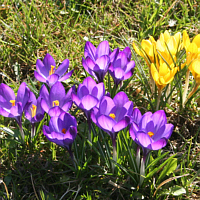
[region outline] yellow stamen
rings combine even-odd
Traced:
[[[11,106],[15,106],[15,100],[10,100],[10,103],[13,105]]]
[[[53,108],[55,106],[59,106],[59,102],[60,101],[56,100],[54,101],[53,102]]]
[[[64,127],[62,130],[62,133],[66,134],[64,133],[66,133],[66,129]]]
[[[151,137],[154,135],[154,134],[155,133],[151,132],[146,133]]]
[[[55,68],[52,64],[51,66],[51,70],[49,71],[49,75],[52,75],[55,71],[54,67]]]
[[[31,112],[32,116],[32,118],[35,117],[36,113],[37,107],[36,105],[32,104]]]
[[[114,117],[116,117],[114,113],[110,113],[109,116],[114,119],[116,118]]]

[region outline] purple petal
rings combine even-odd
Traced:
[[[90,77],[88,77],[84,79],[82,85],[86,86],[88,89],[90,94],[91,92],[92,94],[92,91],[95,85],[96,86],[97,85],[95,81]]]
[[[82,99],[82,101],[81,101],[84,108],[85,109],[89,111],[90,110],[94,107],[95,107],[98,102],[98,99],[97,98],[90,95],[86,95],[88,96],[84,96]]]
[[[96,47],[94,47],[94,46],[91,42],[87,41],[85,45],[84,52],[84,54],[85,58],[89,56],[91,59],[95,61]]]
[[[96,59],[104,55],[109,55],[110,51],[110,49],[108,41],[104,41],[100,43],[97,48],[96,51],[95,59]]]
[[[74,103],[78,106],[80,105],[81,101],[76,94],[72,93],[72,99]]]
[[[123,51],[130,62],[131,58],[131,54],[132,56],[131,51],[130,47],[126,47]]]
[[[138,125],[142,117],[142,115],[139,109],[138,108],[134,108],[132,116],[132,121],[136,123]]]
[[[51,70],[46,68],[46,67],[41,60],[37,59],[36,64],[36,69],[38,73],[39,74],[44,77],[48,77],[49,75],[49,70]],[[41,82],[43,82],[42,80]]]
[[[92,95],[96,97],[100,100],[102,99],[102,98],[105,94],[105,87],[103,83],[100,83],[96,85],[93,89],[91,93]]]
[[[53,75],[48,76],[46,82],[49,86],[50,87],[54,85],[58,80],[59,79],[59,75],[55,74],[51,74]]]
[[[124,119],[120,121],[115,124],[113,128],[114,132],[118,132],[125,128],[129,125],[129,122],[126,120]]]
[[[50,108],[48,113],[50,117],[57,117],[63,112],[65,112],[58,106],[54,106],[56,107]]]
[[[110,62],[116,61],[114,60],[116,59],[118,54],[119,54],[119,48],[115,49],[114,49],[112,53],[110,55]]]
[[[167,123],[167,120],[166,115],[164,111],[165,110],[159,110],[155,112],[152,116],[152,120],[154,121],[154,126],[155,124],[156,131],[161,127]]]
[[[161,139],[148,145],[147,148],[151,150],[158,150],[166,146],[167,142],[168,141],[164,138]]]
[[[59,66],[55,71],[55,74],[59,74],[57,75],[62,76],[67,70],[69,66],[69,60],[67,59],[65,59]]]
[[[113,101],[110,97],[104,96],[100,104],[99,108],[99,112],[104,115],[109,115],[111,110],[115,107],[115,105]]]
[[[67,79],[72,76],[72,74],[74,71],[74,69],[72,70],[66,74],[61,78],[60,77],[59,82],[65,81]]]
[[[96,60],[96,64],[93,68],[94,71],[98,71],[99,69],[107,71],[108,69],[109,64],[110,60],[109,61],[109,56],[105,55],[100,57]]]
[[[0,88],[0,95],[3,96],[6,101],[10,102],[10,100],[15,100],[15,96],[14,92],[10,87],[3,83],[1,83]]]
[[[117,93],[113,99],[114,102],[117,107],[123,107],[125,103],[127,103],[129,100],[127,95],[125,94],[127,93],[125,93],[121,91],[122,92]]]
[[[135,66],[135,62],[133,61],[131,61],[127,64],[126,68],[125,73],[127,73],[132,70]]]
[[[108,131],[113,132],[113,127],[114,127],[116,123],[115,120],[110,117],[103,115],[102,115],[97,119],[98,123],[102,129]]]
[[[148,112],[144,114],[141,119],[139,125],[139,130],[145,130],[146,128],[146,124],[153,119],[151,118],[152,114],[151,112],[150,112]]]
[[[123,80],[123,78],[125,74],[124,70],[120,68],[115,68],[114,71],[114,77],[112,77],[120,80]]]
[[[49,99],[51,103],[51,106],[53,106],[53,101],[57,101],[55,100],[59,101],[59,105],[62,106],[64,98],[65,98],[65,89],[63,85],[61,84],[63,83],[57,82],[51,87],[51,88],[49,96]]]
[[[141,146],[145,148],[151,144],[152,142],[153,144],[153,141],[149,135],[143,132],[139,131],[136,133],[136,137]]]
[[[49,112],[50,107],[53,107],[48,105],[50,104],[46,102],[45,99],[42,99],[41,102],[41,106],[43,110],[47,113]]]
[[[135,142],[136,136],[137,131],[138,133],[138,125],[137,125],[133,122],[130,127],[129,132],[131,137]]]
[[[49,73],[50,69],[51,71],[51,66],[57,67],[56,66],[56,65],[55,61],[51,55],[47,53],[45,57],[44,58],[43,62],[48,73]]]
[[[45,78],[40,74],[36,71],[34,71],[34,75],[35,77],[38,81],[46,83],[44,82],[46,82],[46,78]]]

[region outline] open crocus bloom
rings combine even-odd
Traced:
[[[65,148],[71,153],[71,146],[76,137],[77,133],[77,123],[75,117],[72,116],[68,113],[63,112],[57,117],[53,117],[50,119],[49,126],[44,125],[43,128],[43,132],[49,141],[53,142]]]
[[[114,81],[114,83],[118,86],[119,83],[123,80],[125,80],[129,78],[133,75],[133,70],[135,66],[135,62],[134,61],[130,61],[131,57],[131,51],[129,47],[126,47],[124,50],[124,51],[119,52],[115,59],[111,64],[109,68],[109,72],[112,77],[113,77]]]
[[[139,145],[143,148],[144,153],[146,154],[151,150],[158,150],[166,146],[167,142],[171,135],[173,131],[174,126],[171,124],[167,124],[167,119],[164,111],[163,110],[159,110],[157,111],[153,114],[150,112],[145,113],[141,118],[141,113],[138,115],[139,110],[136,111],[138,112],[133,112],[133,115],[136,114],[140,117],[135,117],[139,120],[136,120],[137,124],[133,121],[130,127],[130,135],[133,140]]]
[[[69,60],[67,59],[64,60],[56,70],[56,64],[53,58],[48,52],[44,58],[43,63],[41,60],[37,59],[36,66],[37,71],[34,71],[35,78],[39,81],[42,82],[47,83],[50,88],[54,83],[55,83],[58,81],[63,81],[67,79],[72,75],[73,71],[73,70],[68,73],[64,75],[64,73],[68,70],[69,64]]]
[[[128,97],[127,96],[124,92],[118,92],[113,99],[109,97],[105,96],[103,98],[100,103],[99,108],[94,108],[94,112],[92,112],[91,118],[95,124],[110,135],[114,146],[115,144],[116,136],[119,131],[125,128],[129,125],[131,114],[132,116],[133,108],[133,102],[129,101]]]
[[[90,118],[90,113],[92,109],[96,106],[98,106],[99,102],[103,97],[105,93],[105,88],[103,83],[96,84],[96,82],[90,77],[86,77],[81,85],[80,83],[77,90],[77,94],[76,95],[74,91],[72,94],[72,99],[75,104],[81,109],[85,112],[87,118]]]
[[[17,97],[15,97],[15,93],[14,92],[10,87],[3,83],[0,86],[0,114],[4,116],[5,117],[15,118],[20,127],[21,127],[21,119],[25,106],[27,106],[28,103],[29,105],[30,90],[27,86],[25,82],[23,82],[20,86],[17,93]]]
[[[30,100],[31,104],[25,108],[24,114],[25,112],[25,116],[31,123],[35,123],[38,122],[42,120],[44,116],[44,111],[41,107],[41,97],[39,96],[37,100],[33,92],[30,92],[30,97],[29,102]]]
[[[56,82],[51,88],[49,93],[45,85],[42,86],[40,91],[40,95],[42,99],[41,101],[41,105],[42,109],[52,117],[54,116],[58,116],[63,112],[65,111],[66,112],[71,108],[72,104],[71,94],[74,89],[75,91],[75,87],[70,88],[67,94],[65,93],[65,89],[61,82]]]
[[[90,75],[95,77],[99,83],[104,81],[103,80],[106,73],[107,73],[110,62],[110,58],[109,57],[110,53],[110,49],[108,41],[104,41],[99,44],[97,48],[90,42],[88,41],[85,46],[84,53],[85,58],[86,59],[82,58],[82,62],[83,66],[85,69]]]

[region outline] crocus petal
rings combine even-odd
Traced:
[[[108,41],[104,41],[102,42],[98,45],[98,46],[96,50],[96,54],[95,57],[96,59],[104,55],[109,55],[110,49]]]
[[[164,138],[161,139],[148,145],[147,148],[151,150],[158,150],[166,146],[167,142],[168,141]]]
[[[34,75],[35,77],[38,81],[46,83],[44,82],[46,82],[46,78],[45,78],[40,74],[36,71],[34,71]]]
[[[131,54],[132,56],[130,47],[125,47],[125,49],[123,51],[130,62],[131,59]]]
[[[61,78],[59,80],[60,82],[64,81],[70,77],[71,77],[74,70],[75,69],[72,70],[66,74]]]
[[[131,138],[135,141],[136,137],[136,133],[138,132],[138,125],[133,122],[131,125],[129,130]]]
[[[67,59],[65,59],[59,66],[55,71],[54,73],[60,75],[58,76],[62,76],[67,70],[69,66],[69,60]]]
[[[99,69],[103,70],[107,70],[108,69],[108,65],[110,61],[109,57],[106,55],[104,55],[100,57],[96,60],[96,64],[93,68],[94,71],[98,71]]]
[[[52,117],[57,117],[63,112],[65,111],[58,106],[56,106],[51,108],[50,108],[48,112],[49,116]]]
[[[122,92],[117,93],[113,99],[114,102],[117,107],[123,107],[125,103],[127,103],[129,100],[127,95],[125,94],[127,93],[125,93],[121,91]]]
[[[47,113],[49,112],[50,107],[47,102],[43,99],[41,101],[41,106],[43,110]]]
[[[5,110],[1,107],[0,108],[0,115],[4,116],[5,117],[9,117],[10,112],[9,112]]]
[[[98,102],[98,99],[97,98],[90,95],[87,95],[83,97],[81,102],[84,108],[85,109],[89,111],[90,110],[94,107],[95,107]]]
[[[36,64],[36,69],[38,73],[39,74],[43,77],[45,78],[49,76],[49,72],[47,68],[45,66],[41,60],[37,59]],[[42,80],[41,82],[43,82]],[[34,72],[35,74],[35,71]]]
[[[114,71],[114,77],[112,77],[120,80],[124,79],[123,78],[123,77],[125,74],[124,70],[120,68],[115,68]]]
[[[113,130],[114,132],[118,132],[125,128],[129,125],[129,121],[125,119],[122,120],[118,122],[114,125]]]
[[[141,146],[146,148],[146,147],[150,145],[153,141],[148,134],[147,134],[143,132],[139,131],[136,133],[136,137]]]
[[[91,59],[95,61],[96,47],[94,47],[94,46],[91,42],[87,41],[85,45],[84,52],[84,54],[85,58],[89,56]]]
[[[64,135],[64,141],[63,139],[64,144],[68,146],[69,145],[71,145],[76,137],[77,133],[77,131],[76,127],[70,127],[66,133]]]
[[[115,107],[115,105],[113,101],[110,97],[104,96],[100,104],[99,108],[99,112],[104,115],[109,115],[111,110]]]
[[[135,62],[134,61],[130,61],[126,66],[125,74],[126,73],[127,73],[135,67]]]
[[[112,130],[115,124],[116,124],[115,120],[110,117],[103,115],[102,115],[97,119],[98,123],[103,130],[112,132]]]
[[[58,81],[59,77],[59,75],[55,74],[51,74],[53,75],[48,76],[46,82],[49,86],[50,87],[55,83]]]
[[[153,112],[152,119],[154,122],[155,127],[156,131],[162,126],[166,124],[167,122],[166,114],[165,114],[164,110],[160,110],[156,111],[154,114]]]
[[[72,93],[72,99],[74,103],[78,106],[80,105],[81,101],[80,99],[76,94]]]
[[[10,87],[3,83],[1,83],[0,88],[0,95],[4,97],[5,100],[9,102],[11,100],[15,100],[15,96],[14,92]]]
[[[138,125],[142,117],[142,115],[139,109],[138,108],[134,108],[132,115],[132,121]]]
[[[47,53],[43,60],[43,62],[48,73],[49,73],[50,69],[51,71],[51,66],[57,67],[56,66],[56,65],[55,61],[51,55]]]
[[[65,97],[65,89],[63,85],[61,84],[63,83],[57,82],[51,87],[51,88],[50,92],[49,97],[51,103],[56,100],[60,101],[59,102],[59,103],[62,102],[62,101]],[[51,106],[53,106],[52,104]]]

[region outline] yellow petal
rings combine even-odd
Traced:
[[[195,36],[192,42],[193,44],[194,42],[197,46],[197,48],[200,48],[200,34],[199,34]]]

